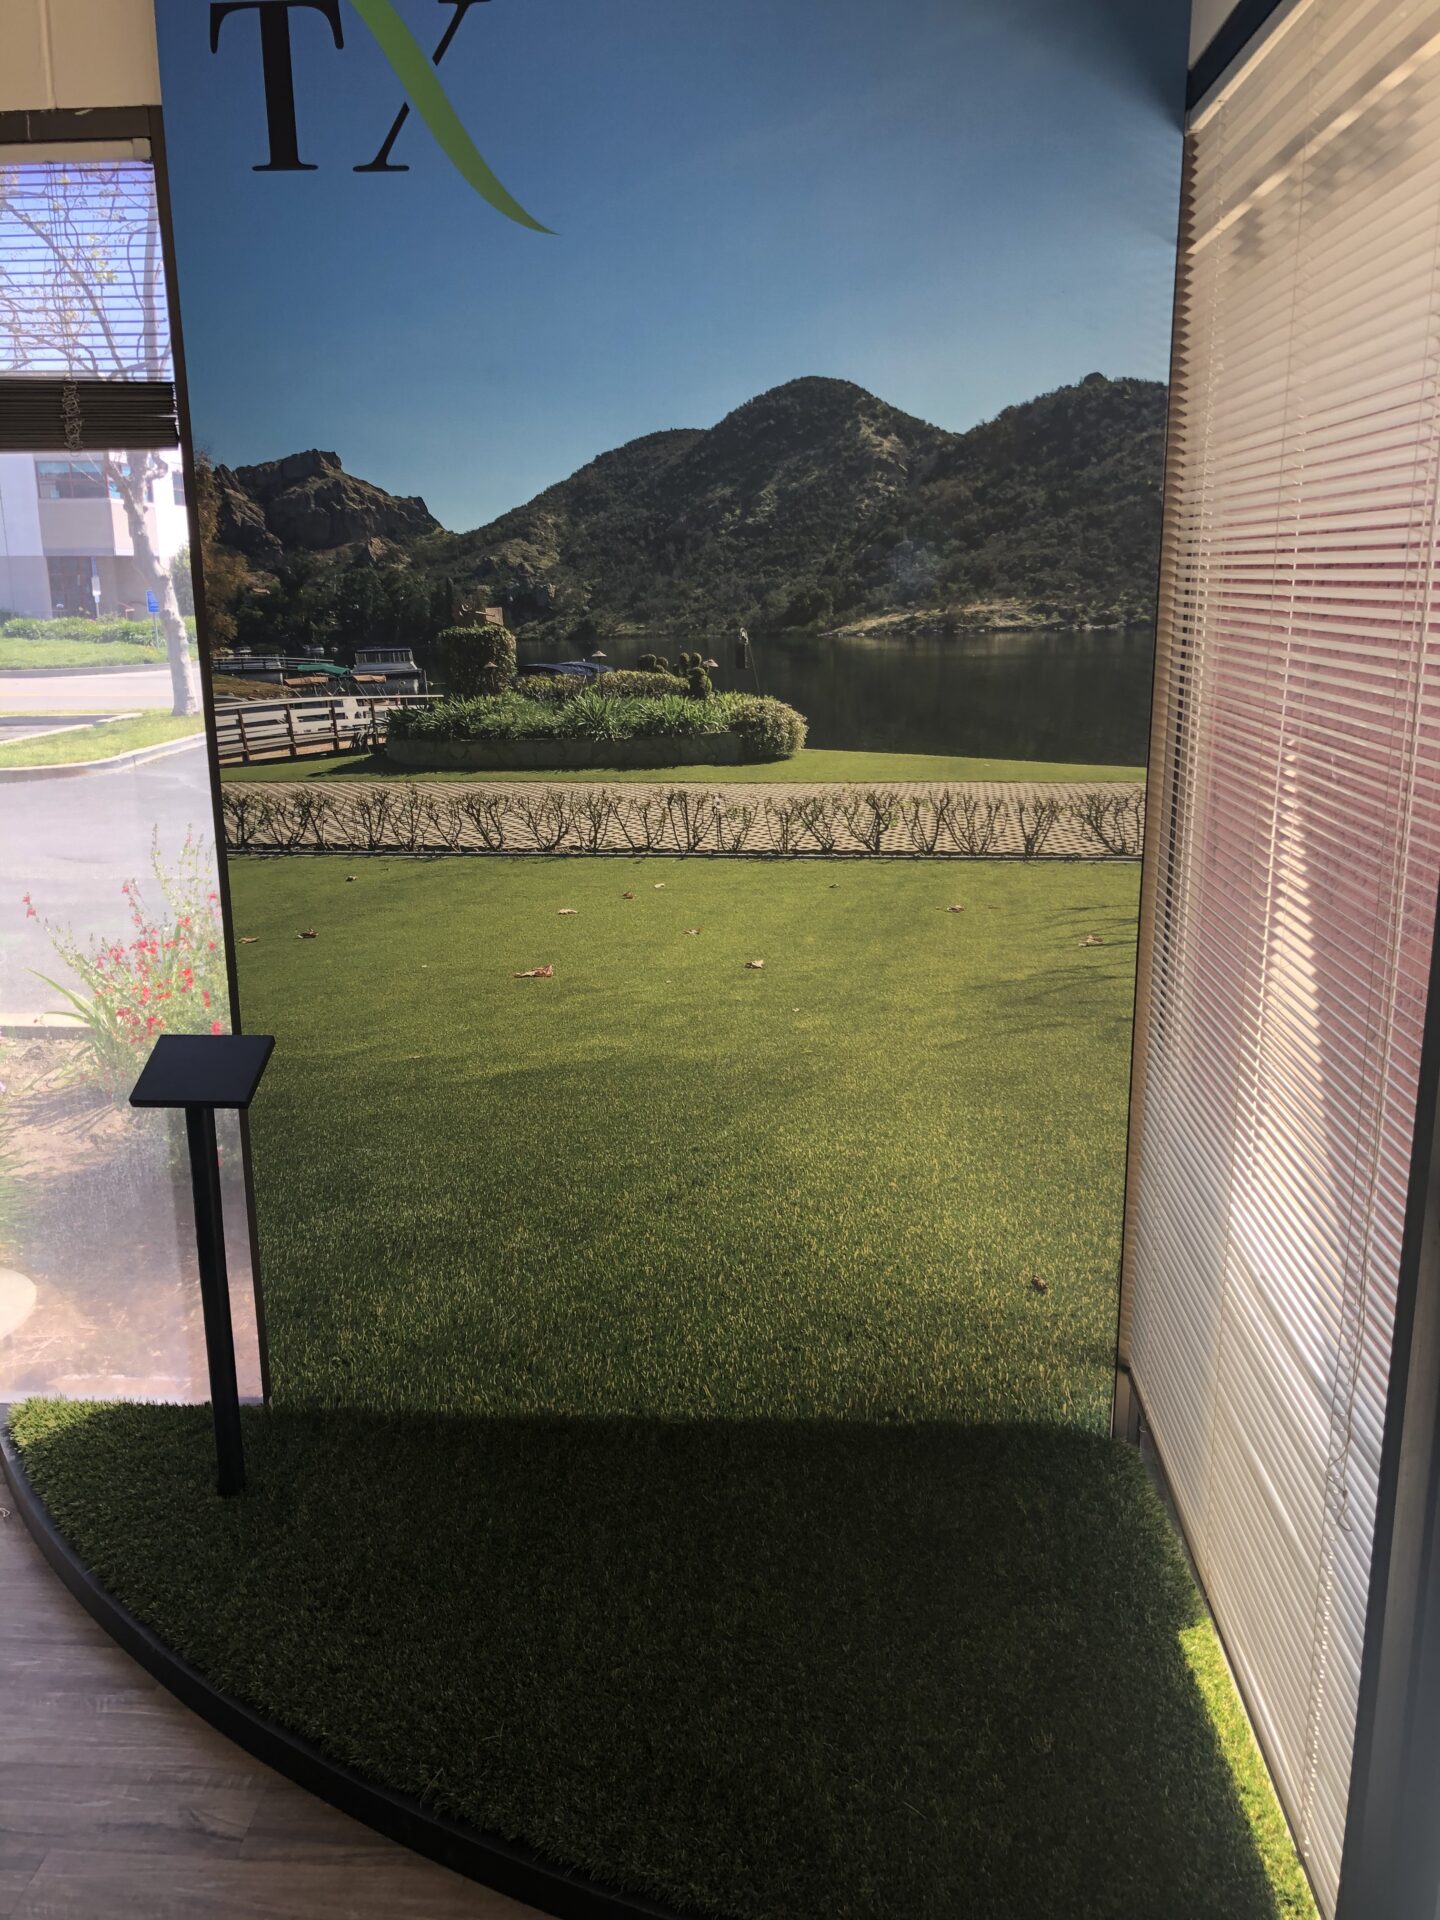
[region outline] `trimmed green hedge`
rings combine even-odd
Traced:
[[[678,693],[659,696],[617,697],[587,688],[568,699],[529,699],[518,692],[395,709],[389,717],[390,738],[412,742],[509,741],[575,739],[602,742],[667,738],[681,740],[732,734],[741,742],[741,758],[752,762],[792,757],[805,744],[806,724],[800,713],[778,701],[754,695],[716,694],[704,699]]]
[[[690,693],[688,681],[675,675],[627,670],[616,670],[590,680],[578,676],[535,673],[518,675],[513,689],[524,698],[553,704],[575,698],[588,691],[604,694],[608,697],[663,696]]]
[[[516,675],[516,641],[506,628],[487,623],[476,626],[447,628],[438,635],[437,641],[443,678],[451,694],[458,698],[500,694],[509,689]]]
[[[600,677],[595,686],[609,696],[661,696],[689,691],[686,679],[671,674],[636,670],[617,669]]]
[[[0,622],[0,638],[39,641],[134,645],[150,647],[155,644],[151,619],[129,620],[110,618],[95,620],[78,617],[60,617],[52,619],[13,616]]]

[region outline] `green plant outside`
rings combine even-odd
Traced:
[[[201,733],[205,723],[201,715],[178,717],[155,712],[85,727],[75,727],[0,746],[0,769],[79,764],[104,759]]]
[[[220,1033],[228,1023],[229,999],[219,895],[210,882],[205,848],[188,836],[171,868],[162,861],[157,840],[152,842],[152,894],[148,906],[138,880],[128,879],[120,889],[128,909],[129,928],[110,937],[81,942],[65,927],[50,923],[29,893],[21,897],[27,916],[41,921],[59,960],[81,984],[78,991],[41,972],[36,974],[57,996],[52,1012],[71,1016],[84,1033],[86,1069],[108,1097],[117,1098],[129,1090],[154,1040],[162,1033]]]
[[[617,743],[637,739],[693,739],[735,733],[740,739],[744,759],[760,762],[787,758],[805,744],[804,717],[779,701],[747,694],[721,694],[703,698],[684,693],[617,698],[586,688],[569,698],[527,698],[520,690],[393,709],[387,723],[392,741],[409,743],[508,742],[567,740]]]
[[[79,640],[27,640],[0,635],[0,670],[105,668],[121,666],[162,665],[165,659],[164,651],[135,643],[101,643]]]
[[[253,1119],[277,1406],[247,1417],[252,1483],[244,1503],[215,1502],[204,1410],[32,1403],[13,1417],[27,1465],[60,1522],[103,1579],[204,1671],[366,1773],[588,1872],[702,1911],[766,1920],[828,1910],[917,1920],[1136,1912],[1251,1920],[1314,1912],[1194,1588],[1138,1456],[1107,1438],[1138,877],[1133,868],[700,863],[236,860],[232,870],[247,1018],[280,1042]]]
[[[166,651],[150,620],[127,620],[113,617],[95,620],[72,617],[45,619],[13,615],[0,617],[0,670],[103,667],[165,663]],[[195,658],[195,620],[190,616],[185,622]]]

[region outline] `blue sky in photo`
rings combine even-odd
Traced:
[[[337,53],[319,12],[291,10],[301,155],[316,172],[255,173],[267,150],[256,14],[232,15],[211,55],[208,0],[160,0],[161,53],[187,360],[197,441],[234,465],[317,445],[338,451],[348,469],[397,493],[420,493],[448,527],[476,527],[621,442],[664,427],[707,426],[756,393],[803,374],[840,375],[941,426],[957,430],[1090,371],[1166,377],[1188,7],[1184,0],[501,0],[473,7],[439,70],[445,89],[490,167],[551,235],[530,232],[494,211],[457,174],[414,112],[391,156],[411,171],[381,176],[351,170],[373,156],[405,96],[350,0],[341,0],[346,49]],[[427,53],[452,14],[439,0],[396,0]]]

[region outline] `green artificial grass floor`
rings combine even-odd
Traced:
[[[735,1920],[1164,1915],[1252,1920],[1313,1910],[1201,1605],[1138,1455],[1108,1438],[1137,882],[1133,869],[1073,867],[372,860],[349,872],[344,858],[231,862],[247,1025],[280,1041],[253,1118],[277,1405],[246,1415],[251,1491],[233,1504],[214,1500],[205,1411],[29,1403],[12,1421],[28,1467],[61,1524],[107,1583],[206,1672],[368,1774],[611,1882]]]
[[[652,769],[491,771],[402,769],[391,765],[382,754],[346,754],[267,762],[222,768],[223,781],[378,778],[433,781],[631,784],[846,783],[880,787],[902,782],[935,783],[993,781],[1144,781],[1143,767],[1005,760],[941,755],[844,752],[806,748],[789,760],[726,766],[686,766]]]

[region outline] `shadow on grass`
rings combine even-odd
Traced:
[[[34,1403],[12,1416],[27,1468],[60,1525],[107,1585],[216,1682],[371,1776],[609,1882],[728,1917],[895,1916],[895,1920],[1098,1915],[1270,1916],[1288,1910],[1276,1898],[1181,1643],[1201,1618],[1199,1602],[1137,1455],[1105,1439],[1062,1429],[395,1418],[338,1410],[246,1414],[251,1491],[234,1503],[213,1497],[206,1410]]]

